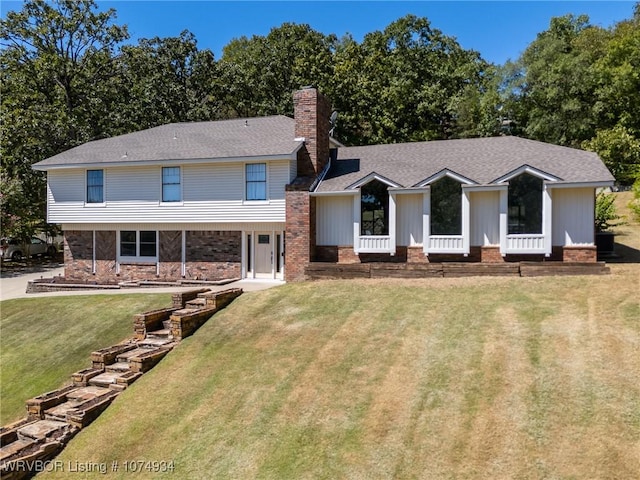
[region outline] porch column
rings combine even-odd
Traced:
[[[506,256],[507,246],[508,222],[508,188],[500,190],[499,210],[500,220],[500,252],[502,256]]]

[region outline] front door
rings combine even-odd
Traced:
[[[271,233],[256,233],[255,254],[255,274],[256,278],[273,278],[273,241]]]

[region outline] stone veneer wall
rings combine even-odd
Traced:
[[[120,262],[119,273],[116,273],[117,231],[95,231],[95,262],[96,272],[93,274],[93,231],[65,231],[64,238],[65,279],[72,281],[114,284],[122,281],[145,280],[155,280],[174,281],[182,278],[182,231],[160,231],[158,250],[159,265],[154,262]],[[202,280],[216,280],[228,278],[239,278],[241,274],[241,231],[218,232],[214,231],[186,231],[186,278]]]
[[[64,246],[63,246],[65,270],[65,277],[71,279],[86,280],[93,277],[93,231],[64,231]]]
[[[186,231],[186,273],[185,277],[189,279],[210,280],[228,278],[241,278],[241,231],[224,231],[220,232],[204,231]]]

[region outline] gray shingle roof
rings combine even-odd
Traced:
[[[411,187],[446,169],[468,178],[481,185],[493,183],[499,178],[525,165],[532,167],[557,177],[563,182],[613,182],[614,178],[595,153],[511,136],[437,141],[339,148],[338,160],[334,161],[324,180],[320,184],[316,191],[323,192],[343,190],[364,177],[374,172],[405,187]]]
[[[246,119],[236,119],[219,121],[169,124],[115,137],[92,141],[66,151],[37,163],[34,167],[56,167],[106,163],[157,162],[177,160],[204,159],[213,159],[229,157],[247,157],[280,155],[287,156],[296,151],[301,142],[294,140],[294,120],[285,116],[271,116]]]

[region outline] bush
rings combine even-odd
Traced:
[[[634,181],[632,192],[633,190],[634,197],[629,203],[629,207],[633,214],[633,215],[637,221],[640,221],[640,176]]]
[[[595,226],[596,232],[605,232],[612,228],[623,224],[623,217],[617,214],[615,203],[615,196],[614,194],[601,191],[596,195],[595,216]]]

